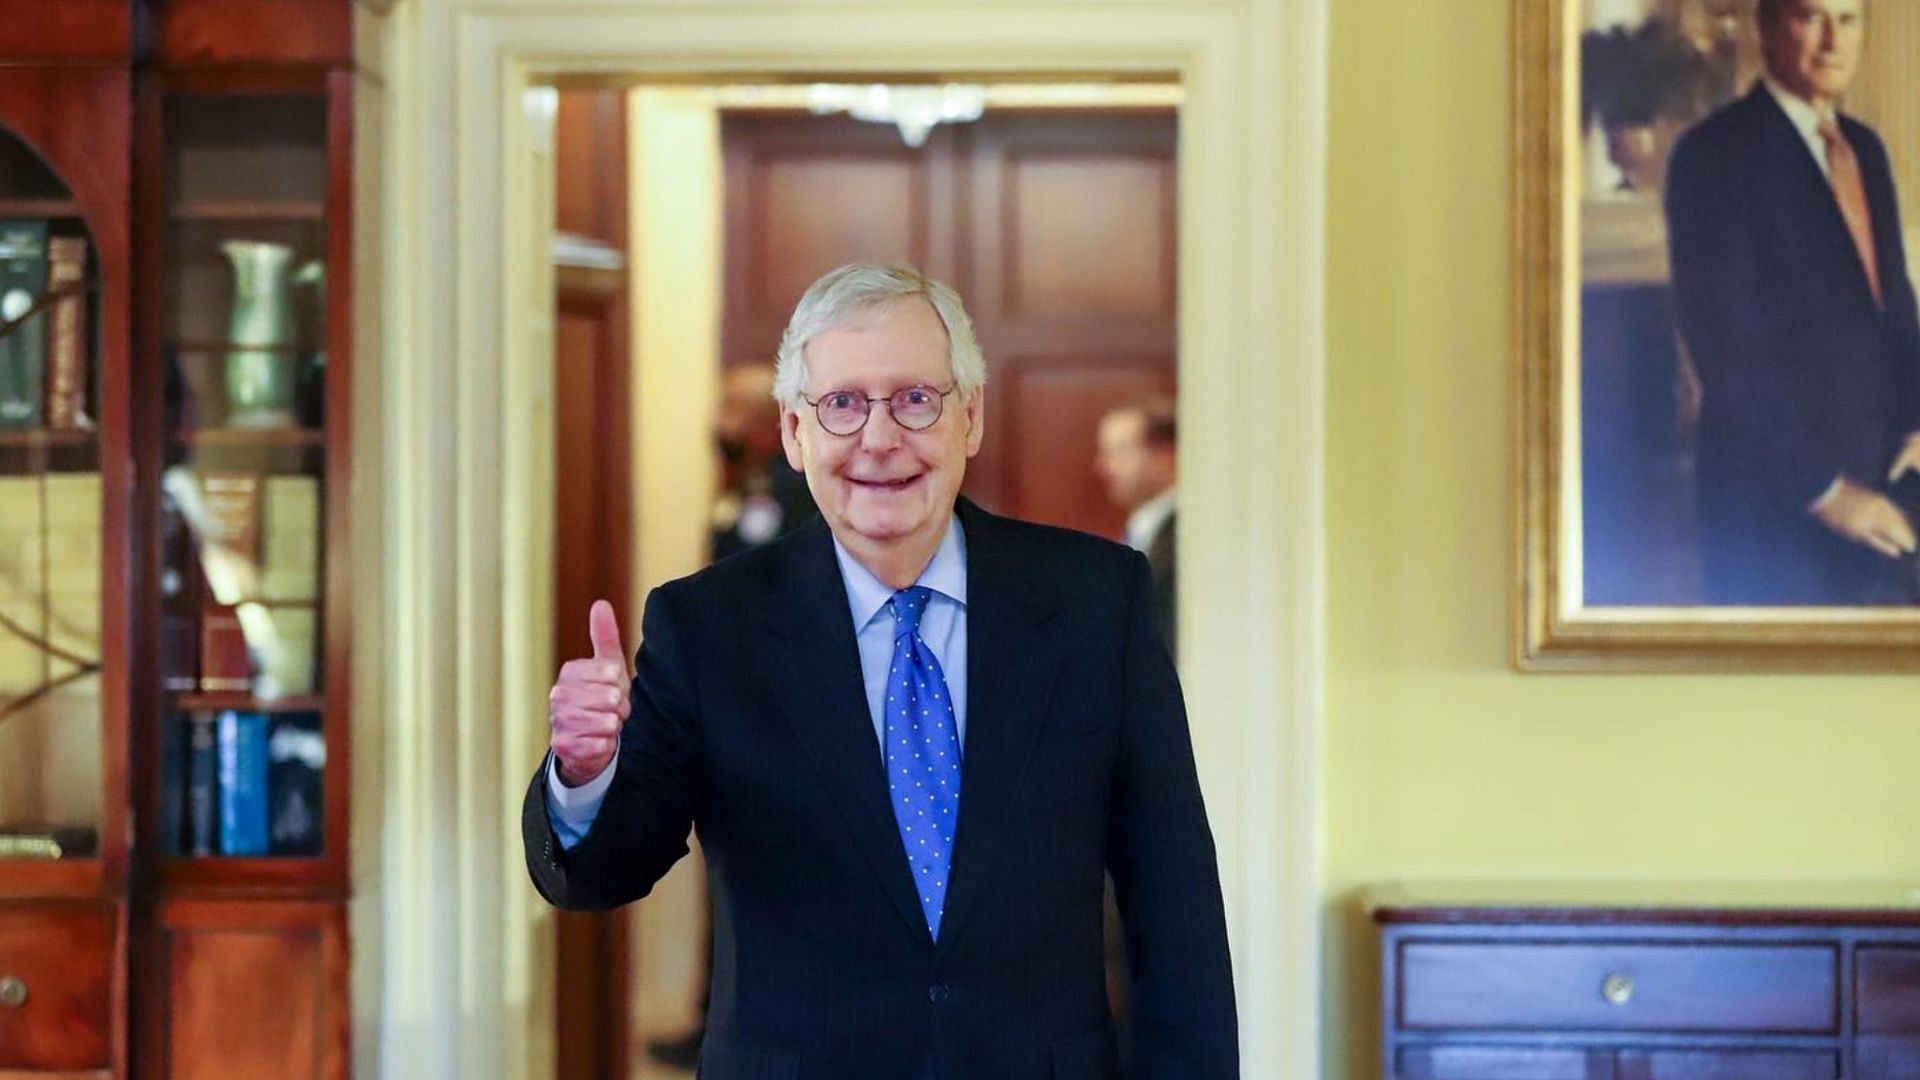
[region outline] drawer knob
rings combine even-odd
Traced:
[[[28,997],[28,988],[26,982],[18,977],[0,977],[0,1007],[17,1008],[24,1005]]]
[[[1630,976],[1619,973],[1611,973],[1604,979],[1601,989],[1601,994],[1606,1001],[1617,1007],[1623,1007],[1631,1003],[1635,990],[1635,984]]]

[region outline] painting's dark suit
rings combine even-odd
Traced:
[[[940,938],[930,938],[899,838],[863,684],[848,602],[826,525],[818,523],[651,593],[615,780],[587,837],[563,852],[547,819],[544,772],[534,778],[523,816],[529,868],[543,896],[565,908],[606,908],[642,897],[684,852],[691,824],[710,866],[716,923],[712,1002],[701,1076],[713,1080],[1100,1080],[1119,1076],[1101,966],[1103,870],[1116,880],[1135,974],[1133,1076],[1201,1080],[1237,1077],[1236,1021],[1220,888],[1179,689],[1155,623],[1148,567],[1139,554],[1093,537],[994,517],[962,501],[968,577],[968,696],[959,825]]]
[[[1680,331],[1704,390],[1697,440],[1702,559],[1710,601],[1725,604],[1892,604],[1912,599],[1902,564],[1830,533],[1807,510],[1838,475],[1878,491],[1906,434],[1920,429],[1920,334],[1887,152],[1870,128],[1842,116],[1841,128],[1857,155],[1870,209],[1884,306],[1878,306],[1829,182],[1799,132],[1763,84],[1688,130],[1674,152],[1668,175],[1667,206],[1674,290]]]

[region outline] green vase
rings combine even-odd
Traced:
[[[286,245],[262,241],[232,240],[221,245],[232,266],[234,286],[225,371],[225,384],[230,408],[228,426],[256,428],[293,426],[296,389],[294,315],[288,287],[288,272],[293,250]]]

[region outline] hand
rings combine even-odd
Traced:
[[[1916,551],[1916,535],[1901,510],[1881,493],[1868,489],[1842,477],[1831,492],[1812,508],[1814,515],[1833,532],[1847,540],[1869,546],[1889,557],[1898,557]]]
[[[580,786],[600,775],[611,762],[617,750],[621,726],[630,713],[631,675],[612,604],[600,599],[591,606],[589,618],[593,657],[569,661],[563,666],[549,696],[551,737],[550,743],[561,782],[570,787]]]
[[[1901,451],[1895,460],[1888,474],[1889,485],[1897,482],[1904,473],[1910,471],[1920,473],[1920,433],[1914,433],[1908,437]]]

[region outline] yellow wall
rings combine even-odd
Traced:
[[[1325,741],[1328,1077],[1377,1077],[1377,960],[1352,894],[1369,882],[1405,877],[1920,878],[1920,680],[1910,676],[1519,676],[1507,667],[1509,400],[1509,0],[1432,4],[1387,0],[1342,0],[1332,5],[1329,245],[1329,718]]]

